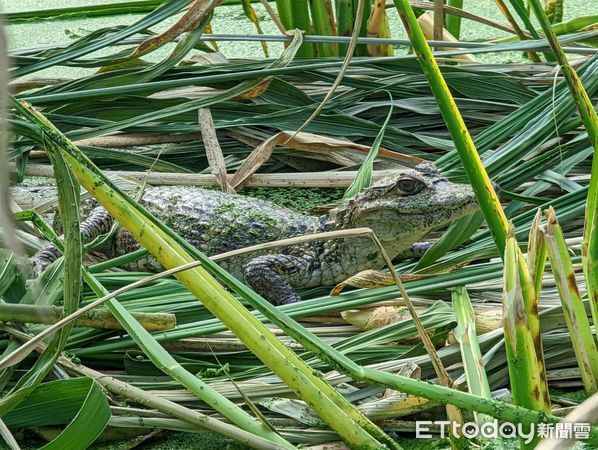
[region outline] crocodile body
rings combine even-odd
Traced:
[[[391,259],[407,251],[433,228],[444,225],[474,210],[477,206],[473,192],[469,186],[451,183],[430,164],[418,166],[415,170],[380,180],[370,188],[343,202],[338,208],[323,216],[312,216],[292,211],[255,198],[192,187],[153,187],[145,190],[140,203],[150,212],[198,249],[210,256],[262,243],[319,232],[364,227],[374,229]],[[224,268],[275,304],[285,304],[301,300],[295,290],[337,283],[362,270],[383,268],[384,262],[369,236],[315,241],[230,258],[218,263]],[[89,241],[110,229],[113,219],[99,207],[82,224],[83,240]],[[111,257],[127,254],[139,248],[139,244],[130,233],[123,229],[100,251]],[[48,247],[33,257],[34,263],[42,270],[57,256],[56,248]],[[125,266],[130,270],[159,270],[160,266],[152,256]]]

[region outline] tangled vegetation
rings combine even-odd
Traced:
[[[119,17],[131,13],[145,14],[132,24],[108,26],[47,46],[8,50],[2,30],[0,178],[0,433],[8,447],[107,448],[113,440],[125,446],[152,445],[163,432],[215,433],[243,448],[408,448],[497,446],[503,441],[458,433],[437,441],[414,439],[420,422],[449,420],[453,424],[513,423],[523,430],[508,444],[518,448],[565,448],[572,440],[544,441],[537,424],[553,427],[569,423],[582,447],[595,449],[598,402],[598,224],[598,122],[594,106],[598,97],[597,15],[563,21],[564,0],[497,0],[501,21],[472,14],[463,1],[293,0],[260,1],[267,15],[259,16],[250,0],[140,0],[60,9],[9,13],[3,19],[9,24],[71,17]],[[358,273],[338,285],[301,290],[302,301],[276,307],[218,264],[223,255],[207,255],[174,232],[175,215],[158,220],[138,201],[147,185],[200,186],[257,197],[304,213],[324,214],[386,174],[404,171],[430,161],[451,181],[471,185],[480,209],[428,234],[432,245],[416,258],[391,261],[375,233],[364,228],[328,232],[324,239],[369,239],[387,267]],[[240,4],[257,31],[253,37],[214,34],[212,18],[231,4]],[[285,44],[274,58],[229,59],[217,49],[219,40],[259,39],[268,57],[271,41]],[[79,228],[94,201],[119,222],[108,233],[86,242]],[[100,250],[122,226],[143,248],[107,259]],[[472,21],[510,36],[475,42],[460,39]],[[33,276],[32,256],[52,243],[59,257],[39,277]],[[123,271],[123,265],[152,255],[164,269],[159,273]],[[521,54],[526,63],[479,63],[478,54]],[[214,448],[229,442],[204,437],[181,444],[177,433],[169,445]],[[293,238],[267,248],[323,239],[320,235]],[[407,39],[398,39],[389,17],[399,16]],[[263,22],[274,23],[280,34],[264,35]],[[73,72],[68,78],[47,76],[55,68]],[[222,217],[236,205],[224,202],[218,211]],[[38,183],[31,176],[55,181]]]

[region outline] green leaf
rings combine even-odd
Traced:
[[[17,407],[2,418],[9,428],[40,427],[68,424],[64,430],[52,441],[42,448],[49,450],[74,449],[85,449],[97,439],[109,422],[111,413],[109,405],[103,391],[91,378],[82,377],[63,380],[59,380],[41,384]]]
[[[59,203],[62,215],[64,234],[64,270],[61,282],[64,310],[67,315],[78,308],[81,290],[82,254],[82,246],[78,208],[79,200],[79,184],[61,155],[51,153],[50,157],[54,169],[58,189]],[[50,371],[65,345],[72,329],[72,322],[55,334],[42,354],[36,361],[32,368],[27,371],[0,401],[0,416],[11,410],[24,400],[47,375]],[[55,148],[50,140],[46,140],[47,148]],[[48,137],[44,134],[44,140]]]
[[[18,302],[25,293],[25,277],[21,270],[22,268],[19,263],[19,258],[13,253],[5,249],[0,249],[0,297],[2,297],[9,302]]]
[[[372,178],[373,165],[378,154],[379,149],[383,140],[385,131],[389,123],[392,116],[393,109],[392,102],[391,104],[386,119],[371,147],[365,160],[362,164],[354,180],[344,194],[344,198],[348,198],[352,197],[358,193],[363,189],[370,186]]]
[[[481,212],[479,211],[457,220],[456,220],[442,236],[439,240],[434,243],[425,253],[416,265],[414,270],[422,269],[428,266],[457,246],[461,244],[471,237],[478,229],[483,222],[484,218]]]

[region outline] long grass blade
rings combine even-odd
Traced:
[[[452,298],[453,308],[457,316],[458,324],[454,331],[455,337],[459,343],[469,392],[484,398],[491,399],[491,393],[476,332],[476,328],[475,313],[466,289],[462,286],[452,291]],[[489,416],[475,413],[477,423],[481,425],[492,420]]]
[[[57,183],[60,208],[63,212],[64,250],[65,260],[62,284],[64,310],[67,315],[78,308],[81,288],[82,243],[80,233],[79,210],[70,206],[79,204],[79,184],[68,168],[61,154],[54,154],[51,159],[55,172]],[[63,329],[53,337],[46,351],[36,362],[33,366],[0,401],[0,416],[2,416],[22,402],[33,391],[52,369],[54,363],[66,344],[67,340],[72,328],[72,324]],[[53,142],[47,142],[49,147],[53,147]]]
[[[378,135],[374,141],[366,159],[359,169],[354,180],[347,190],[345,191],[344,198],[349,198],[354,196],[361,191],[361,190],[370,186],[372,180],[373,166],[378,154],[379,149],[382,143],[384,137],[384,133],[391,119],[393,109],[391,105],[385,121]]]

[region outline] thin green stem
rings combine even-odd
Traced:
[[[461,160],[470,183],[475,192],[481,208],[495,241],[498,251],[502,255],[504,250],[508,228],[508,222],[496,193],[485,169],[468,130],[443,76],[421,29],[410,3],[406,0],[393,0],[396,6],[419,60],[421,67],[429,82],[430,87],[433,93]]]

